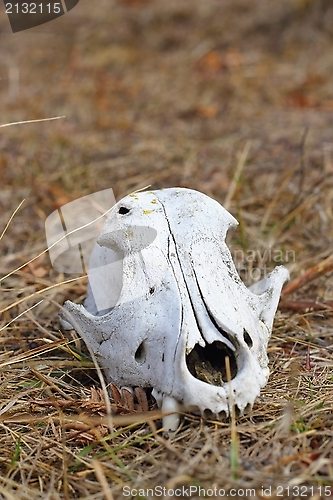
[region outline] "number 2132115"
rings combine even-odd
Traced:
[[[61,2],[55,3],[48,3],[47,5],[40,3],[41,4],[31,3],[15,3],[17,4],[7,3],[5,4],[7,14],[25,14],[48,13],[50,14],[53,13],[57,14],[61,12]]]

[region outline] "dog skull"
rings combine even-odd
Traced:
[[[232,403],[242,412],[251,407],[268,378],[267,346],[282,286],[289,276],[288,271],[282,266],[275,268],[269,276],[248,289],[240,279],[225,241],[227,230],[238,222],[217,202],[197,191],[180,188],[171,188],[129,195],[117,203],[112,209],[94,248],[90,262],[88,295],[84,306],[67,301],[61,313],[63,323],[67,322],[80,332],[104,369],[109,380],[121,387],[130,386],[152,387],[154,396],[163,410],[177,410],[180,405],[189,410],[198,411],[205,417],[229,416]],[[168,427],[175,428],[178,421],[174,420]],[[230,370],[226,369],[226,357]]]

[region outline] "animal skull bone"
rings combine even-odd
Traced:
[[[267,346],[283,283],[289,278],[289,272],[280,265],[264,279],[249,288],[240,279],[225,241],[227,230],[237,225],[237,220],[216,201],[197,191],[180,188],[171,188],[132,194],[122,199],[111,210],[90,259],[88,295],[84,306],[67,301],[60,314],[63,324],[70,325],[80,332],[103,368],[108,379],[120,387],[153,387],[153,395],[163,410],[176,411],[181,407],[200,412],[205,417],[229,416],[232,403],[241,413],[251,407],[269,377]],[[178,422],[174,419],[163,421],[170,428],[175,428]],[[228,356],[230,372],[225,368]]]

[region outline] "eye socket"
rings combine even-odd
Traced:
[[[119,208],[118,213],[122,215],[124,215],[130,212],[130,209],[127,208],[122,206],[122,207]]]

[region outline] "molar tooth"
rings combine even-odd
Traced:
[[[222,411],[219,411],[217,415],[217,419],[222,422],[227,420],[227,414],[225,410],[220,410]]]
[[[215,416],[215,415],[209,408],[205,408],[203,412],[202,413],[202,418],[212,420],[214,420]]]

